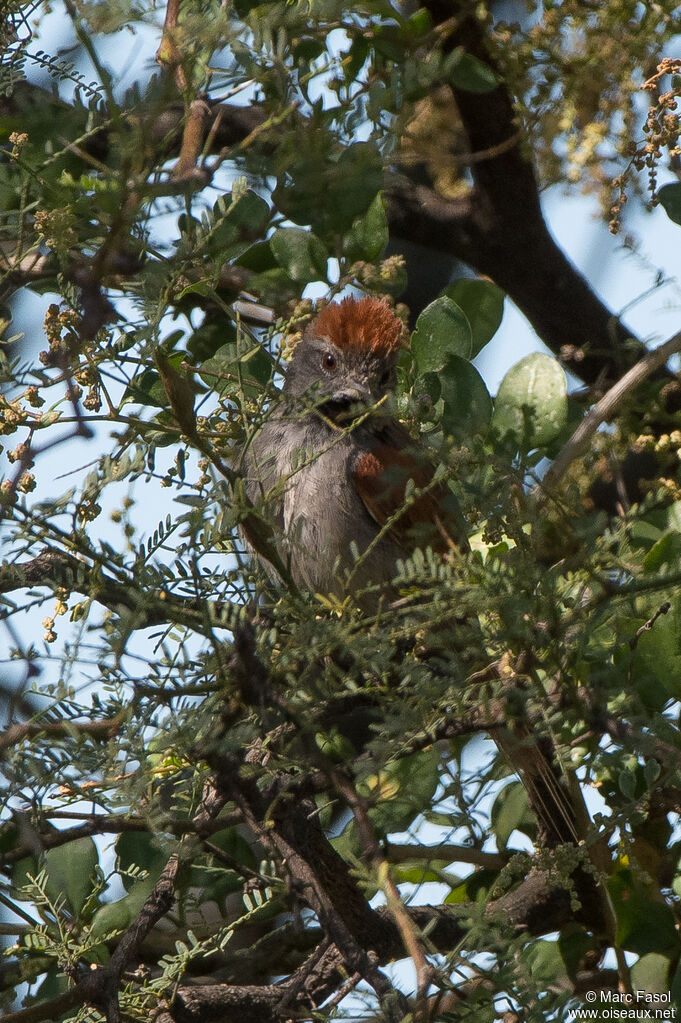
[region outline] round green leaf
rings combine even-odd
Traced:
[[[270,246],[277,262],[289,275],[293,280],[308,283],[313,281],[326,279],[327,263],[327,255],[325,247],[314,234],[301,228],[281,228],[274,232],[270,240]]]
[[[471,327],[465,314],[451,298],[441,296],[426,307],[418,318],[411,340],[411,348],[419,374],[430,372],[437,372],[444,368],[449,358],[455,355],[467,360],[471,357],[473,349]]]
[[[522,359],[509,370],[502,380],[497,394],[492,423],[502,438],[510,434],[519,446],[529,449],[545,446],[562,430],[567,418],[567,385],[565,373],[555,359],[541,353],[534,353]]]
[[[442,423],[444,431],[457,437],[484,433],[489,425],[493,409],[492,400],[480,374],[470,362],[457,356],[450,356],[440,375],[441,396],[444,403]]]
[[[334,183],[338,191],[331,206],[338,205],[340,213],[353,219],[368,208],[383,185],[383,164],[379,151],[373,142],[361,142],[354,144],[343,150],[336,166],[336,172],[334,176]],[[318,196],[318,203],[323,200],[323,196]]]
[[[227,853],[237,862],[244,865],[252,870],[257,870],[258,860],[253,847],[243,836],[237,827],[230,827],[214,833],[210,842]]]
[[[564,983],[568,980],[567,972],[560,945],[557,941],[539,940],[527,946],[522,955],[523,962],[528,967],[534,983],[541,989],[543,985],[555,984],[558,979]]]
[[[167,398],[158,372],[150,368],[146,368],[133,379],[126,389],[121,404],[132,403],[161,408],[167,408]]]
[[[678,700],[681,695],[681,610],[678,606],[678,601],[672,601],[668,613],[658,618],[652,629],[642,632],[638,638],[633,658],[632,671],[634,680],[639,686],[650,689],[656,681],[668,695]],[[651,616],[657,609],[651,601],[649,605]]]
[[[444,289],[445,294],[450,298],[463,310],[470,324],[472,335],[472,357],[478,354],[494,335],[502,321],[505,293],[491,281],[473,278],[462,278]]]
[[[309,132],[300,142],[281,175],[272,199],[278,209],[297,224],[309,224],[320,237],[330,239],[349,230],[354,220],[365,212],[383,186],[383,165],[381,155],[373,143],[355,143],[345,148],[337,159],[321,147],[319,139]]]
[[[249,280],[249,291],[257,296],[264,305],[278,306],[299,297],[300,290],[299,285],[293,281],[288,271],[281,267],[276,267],[252,276]]]

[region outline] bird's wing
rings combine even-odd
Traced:
[[[464,521],[455,498],[444,480],[433,482],[435,469],[425,453],[415,444],[405,428],[395,421],[389,421],[379,432],[375,443],[368,452],[360,457],[353,471],[354,484],[367,510],[380,527],[387,527],[387,533],[394,542],[408,553],[420,546],[429,546],[441,553],[453,549],[468,550]]]

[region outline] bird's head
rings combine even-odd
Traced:
[[[367,297],[361,299],[347,298],[340,303],[327,305],[310,324],[295,349],[286,374],[285,392],[297,398],[311,391],[323,410],[333,418],[342,417],[356,404],[373,405],[394,389],[396,366],[401,345],[402,323],[384,300]]]

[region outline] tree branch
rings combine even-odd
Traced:
[[[386,857],[390,863],[397,864],[413,861],[423,861],[429,863],[436,861],[471,864],[493,870],[500,870],[508,861],[511,854],[505,854],[488,852],[472,847],[459,846],[447,843],[432,846],[413,844],[398,844],[388,843],[386,850]]]
[[[324,952],[306,986],[293,1001],[288,996],[293,980],[303,969],[281,984],[271,985],[222,985],[180,986],[172,1011],[174,1023],[220,1023],[230,1012],[238,1012],[240,1023],[283,1023],[294,1016],[296,1011],[309,1012],[311,1003],[318,1006],[342,983],[347,966],[337,948],[332,945]],[[483,916],[492,923],[500,918],[520,935],[539,936],[577,919],[593,927],[595,922],[586,909],[575,911],[571,906],[570,892],[555,883],[547,871],[533,870],[521,884],[512,891],[488,903]],[[463,940],[468,932],[467,919],[476,914],[473,904],[464,903],[459,906],[406,906],[405,910],[414,926],[427,934],[430,946],[445,954]],[[386,945],[381,962],[404,955],[401,937],[394,926],[389,926],[393,942]],[[382,907],[376,914],[388,924],[392,925],[389,911]]]
[[[109,739],[119,732],[122,721],[122,716],[118,715],[114,718],[98,721],[91,721],[79,722],[66,719],[62,721],[51,721],[40,724],[35,722],[14,724],[5,730],[0,736],[0,754],[9,748],[18,744],[27,738],[33,738],[44,735],[61,736],[67,736],[73,733],[97,739]]]
[[[141,629],[172,622],[191,626],[199,631],[231,627],[230,615],[224,612],[238,611],[238,607],[227,602],[211,602],[189,597],[185,598],[163,591],[153,594],[147,591],[141,601],[138,588],[131,582],[123,583],[103,574],[98,567],[65,552],[45,550],[28,562],[0,565],[0,595],[29,587],[38,586],[54,589],[62,588],[80,592],[120,615],[123,610],[133,613],[136,628]],[[212,609],[213,613],[208,622],[207,615]]]

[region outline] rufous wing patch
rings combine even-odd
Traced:
[[[465,550],[468,546],[462,531],[462,524],[451,511],[455,499],[444,482],[433,483],[434,467],[428,461],[419,459],[409,452],[381,443],[360,458],[352,474],[358,492],[367,510],[381,528],[388,525],[387,533],[394,542],[408,553],[420,546],[429,546],[441,553],[454,549]],[[409,480],[413,481],[414,491],[408,490]]]

